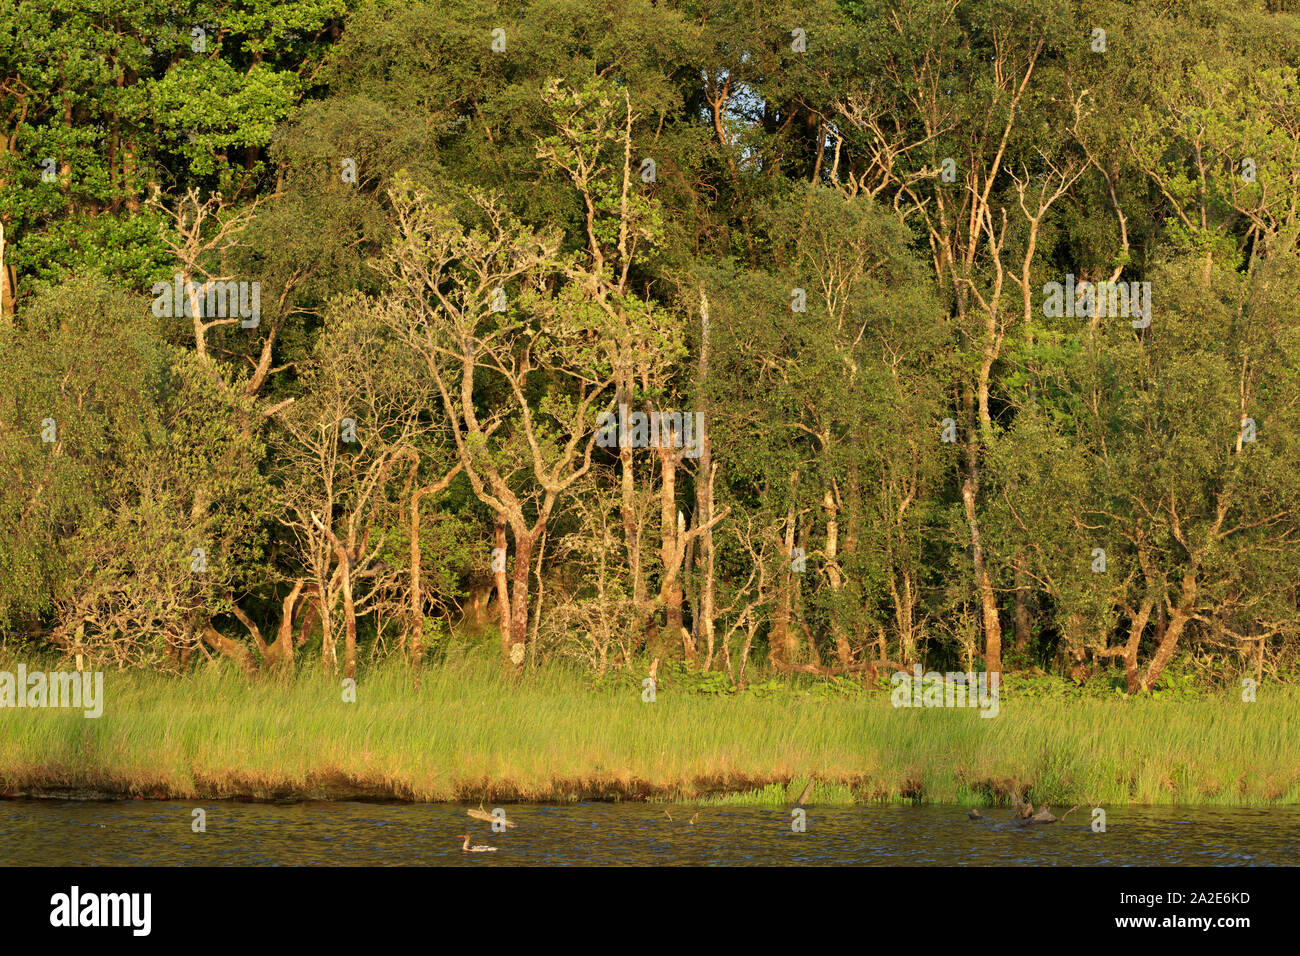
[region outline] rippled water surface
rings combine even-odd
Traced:
[[[0,863],[15,865],[620,865],[936,865],[1300,865],[1300,809],[1114,808],[1107,811],[1107,833],[1093,833],[1089,808],[1078,808],[1062,823],[1021,828],[1010,825],[1010,810],[988,810],[983,822],[970,822],[961,808],[945,806],[877,806],[806,809],[806,833],[792,833],[790,809],[642,804],[511,805],[505,808],[517,828],[493,834],[489,824],[468,818],[465,806],[351,803],[250,804],[144,801],[72,802],[0,800]],[[474,842],[499,847],[495,853],[462,853],[457,835],[469,830]],[[207,833],[192,832],[193,809],[205,809]]]

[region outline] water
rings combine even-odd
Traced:
[[[1134,807],[1107,810],[1107,833],[1092,833],[1089,807],[1076,809],[1065,822],[1021,828],[1009,825],[1010,810],[987,810],[985,822],[970,822],[962,809],[949,806],[865,806],[846,808],[806,808],[806,833],[792,833],[790,809],[643,804],[510,805],[504,808],[517,828],[492,834],[490,824],[468,818],[465,806],[322,802],[271,804],[152,801],[74,802],[20,800],[0,802],[0,865],[620,865],[1106,865],[1238,866],[1300,864],[1300,807],[1253,809]],[[469,831],[475,842],[499,847],[496,853],[462,853],[457,835]],[[206,834],[191,831],[194,808],[206,810]]]

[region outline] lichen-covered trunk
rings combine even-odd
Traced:
[[[537,532],[519,532],[515,533],[515,552],[511,578],[510,601],[510,623],[508,637],[503,640],[504,665],[518,673],[522,672],[525,655],[528,625],[530,561]]]
[[[503,518],[498,518],[495,525],[493,564],[493,574],[497,593],[501,648],[504,661],[508,660],[510,651],[510,637],[512,624],[511,605],[506,564],[507,547],[506,526]]]

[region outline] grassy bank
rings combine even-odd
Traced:
[[[795,800],[809,779],[817,780],[812,803],[904,800],[985,804],[1003,802],[1011,786],[1028,786],[1032,799],[1063,805],[1300,803],[1300,693],[1294,688],[1261,687],[1258,703],[1243,704],[1237,695],[1197,700],[1034,696],[1010,676],[997,718],[981,720],[978,709],[894,709],[886,692],[807,683],[763,685],[759,692],[734,696],[693,692],[667,678],[650,704],[629,674],[599,688],[583,676],[555,669],[509,684],[488,667],[465,663],[427,670],[418,692],[403,669],[380,668],[361,675],[355,703],[344,703],[338,682],[309,672],[285,684],[214,671],[175,679],[140,673],[106,672],[104,716],[94,720],[70,710],[0,709],[0,792],[7,796],[101,794],[186,798],[390,798],[421,801],[480,800],[669,799],[781,803]],[[15,661],[0,661],[0,670],[16,671]]]

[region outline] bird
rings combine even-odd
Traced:
[[[983,819],[983,814],[981,814],[979,810],[973,808],[968,811],[968,815],[969,819],[973,821]]]
[[[462,848],[462,852],[496,852],[498,848],[485,845],[476,844],[471,847],[470,840],[470,836],[467,832],[466,834],[460,834],[464,841]]]

